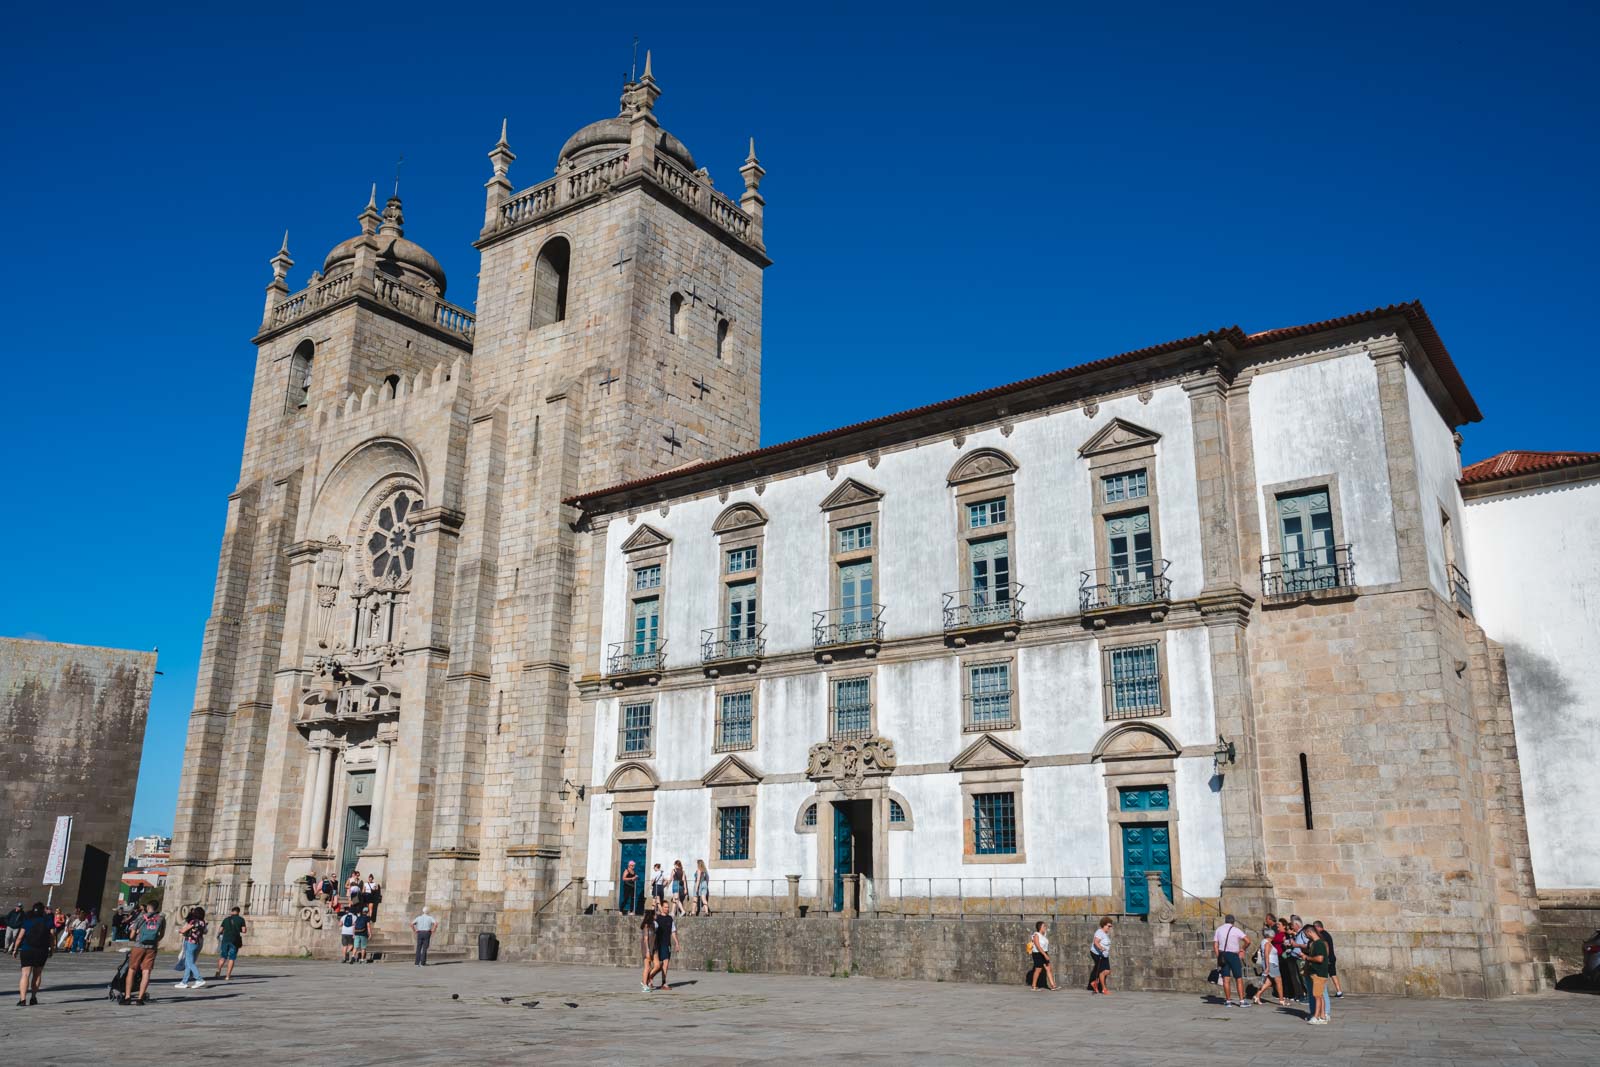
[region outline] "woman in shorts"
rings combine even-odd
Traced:
[[[1263,929],[1263,939],[1259,951],[1259,958],[1263,979],[1253,999],[1254,1004],[1259,1006],[1269,987],[1274,991],[1275,998],[1279,1006],[1286,1006],[1286,1001],[1283,996],[1280,957],[1275,941],[1276,930],[1275,925],[1269,925]]]
[[[18,1006],[37,1005],[37,993],[41,985],[43,969],[49,958],[55,934],[53,919],[42,903],[36,903],[24,919],[16,947],[20,965],[19,999]]]
[[[641,992],[650,992],[650,979],[655,961],[656,929],[656,920],[657,908],[654,901],[646,904],[640,927],[642,963],[641,980]]]
[[[695,914],[711,915],[709,900],[710,887],[708,870],[703,859],[698,859],[697,868],[694,878],[695,898]]]
[[[1104,995],[1111,995],[1107,983],[1111,969],[1110,958],[1114,920],[1109,916],[1103,916],[1092,938],[1090,947],[1091,965],[1091,974],[1088,986],[1089,991]]]
[[[1041,975],[1045,977],[1049,991],[1057,989],[1049,957],[1049,941],[1045,931],[1046,922],[1038,921],[1029,940],[1032,968],[1030,975],[1030,985],[1036,992],[1039,988],[1039,979]]]

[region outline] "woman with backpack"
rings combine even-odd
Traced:
[[[23,921],[22,932],[18,942],[18,954],[21,971],[18,1006],[36,1005],[44,967],[50,955],[55,933],[55,929],[52,917],[41,902],[36,902]]]
[[[198,968],[197,959],[207,928],[204,907],[195,907],[190,911],[184,924],[179,933],[183,940],[179,968],[183,973],[179,982],[175,983],[174,989],[201,988],[206,984]]]

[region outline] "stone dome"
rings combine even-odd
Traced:
[[[403,236],[403,219],[399,197],[391,197],[382,215],[382,223],[374,237],[376,243],[378,266],[383,272],[415,286],[436,292],[441,298],[445,293],[447,281],[443,267],[434,256],[421,246]],[[365,236],[358,235],[341,242],[332,249],[326,258],[321,271],[327,277],[354,260],[357,247]]]
[[[563,146],[558,157],[558,163],[572,162],[580,166],[610,155],[627,147],[630,142],[630,123],[628,117],[619,116],[591,123],[574,133]],[[657,149],[693,172],[697,166],[689,149],[678,139],[666,130],[660,129]]]

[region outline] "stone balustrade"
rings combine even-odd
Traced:
[[[472,313],[437,296],[411,286],[397,278],[374,270],[371,280],[373,292],[378,299],[413,317],[471,342],[475,329],[475,319]],[[322,280],[291,296],[272,308],[265,328],[275,329],[288,325],[354,294],[358,288],[356,272],[352,270]]]
[[[492,232],[499,232],[535,221],[570,203],[603,193],[627,174],[630,157],[629,150],[624,150],[581,169],[563,174],[512,195],[501,203],[492,223]],[[742,241],[752,242],[752,219],[731,198],[713,188],[708,179],[688,171],[664,156],[657,156],[648,174],[655,184]]]

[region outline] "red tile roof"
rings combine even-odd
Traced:
[[[1483,417],[1420,301],[1410,301],[1312,323],[1248,334],[1236,325],[1084,363],[1053,372],[731,456],[684,465],[665,472],[574,495],[563,502],[576,505],[655,484],[778,455],[832,439],[995,398],[1200,345],[1208,341],[1224,342],[1239,351],[1393,316],[1404,316],[1466,423],[1480,421]]]
[[[1600,452],[1547,452],[1520,450],[1508,450],[1465,467],[1460,480],[1462,485],[1480,484],[1494,480],[1550,471],[1591,463],[1600,463]]]

